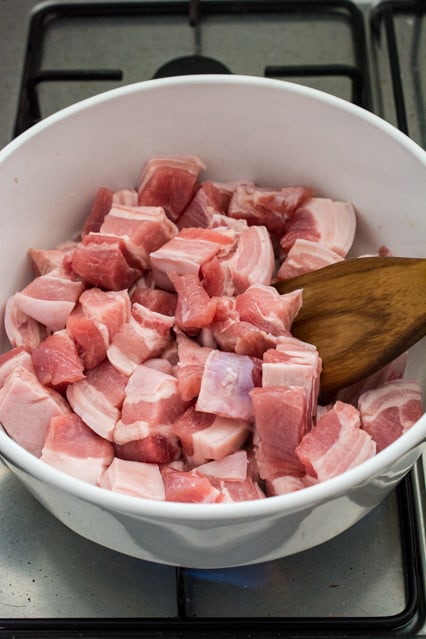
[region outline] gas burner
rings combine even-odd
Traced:
[[[206,74],[231,74],[231,71],[221,62],[212,58],[200,55],[190,55],[176,58],[162,65],[153,76],[154,79],[158,78],[183,75]]]

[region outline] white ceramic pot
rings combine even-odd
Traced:
[[[0,299],[2,308],[8,296],[24,285],[31,275],[25,252],[31,246],[49,248],[77,233],[99,184],[118,189],[135,184],[144,161],[153,153],[199,154],[208,165],[208,177],[218,180],[249,178],[260,184],[275,186],[303,184],[313,187],[319,195],[352,201],[358,212],[358,234],[351,254],[374,252],[383,243],[396,255],[425,257],[426,153],[396,129],[362,109],[328,95],[289,83],[244,76],[192,76],[144,82],[109,92],[70,107],[50,117],[18,137],[0,153],[0,228],[2,243],[0,254]],[[419,457],[426,434],[426,416],[422,417],[406,434],[375,457],[340,476],[292,494],[237,504],[192,504],[157,502],[121,495],[78,481],[42,463],[0,432],[0,449],[3,459],[41,503],[63,523],[89,539],[129,555],[161,563],[210,568],[255,563],[295,553],[324,542],[348,528],[374,508],[404,476]],[[423,343],[410,350],[407,375],[415,376],[426,389]],[[10,347],[2,332],[1,351]]]

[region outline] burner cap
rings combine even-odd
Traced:
[[[161,66],[153,76],[154,79],[158,78],[183,75],[191,74],[230,74],[231,72],[224,64],[212,58],[198,55],[192,55],[174,59]]]

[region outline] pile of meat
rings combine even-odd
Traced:
[[[6,302],[5,327],[12,348],[0,358],[0,423],[13,439],[43,461],[78,478],[107,489],[151,499],[187,502],[229,502],[261,498],[295,491],[334,476],[368,459],[404,433],[422,414],[419,385],[404,378],[404,356],[358,386],[343,390],[329,406],[318,406],[321,358],[316,348],[291,336],[291,325],[303,302],[303,290],[280,295],[272,283],[346,258],[355,236],[356,216],[352,204],[316,196],[308,187],[266,188],[247,181],[220,183],[200,179],[206,165],[196,156],[153,156],[144,166],[137,186],[116,191],[100,186],[79,238],[52,249],[29,249],[35,278]]]

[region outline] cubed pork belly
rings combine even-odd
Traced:
[[[179,331],[176,338],[178,351],[178,359],[176,373],[179,393],[184,401],[190,401],[198,396],[200,390],[203,371],[206,360],[213,348],[206,346],[202,346],[196,341],[188,337],[183,333]]]
[[[164,500],[165,496],[164,483],[158,464],[131,461],[122,459],[115,457],[110,465],[101,476],[98,483],[102,488],[129,495],[140,497],[145,499]]]
[[[177,220],[192,199],[197,188],[199,175],[207,167],[197,155],[168,155],[164,156],[154,155],[145,163],[137,185],[139,206],[162,206],[171,220]]]
[[[206,476],[201,476],[195,471],[181,471],[170,468],[165,468],[162,473],[165,489],[165,497],[166,501],[182,502],[189,503],[213,503],[217,501],[221,501],[221,494],[219,490],[215,488]]]
[[[18,346],[0,355],[0,389],[9,375],[16,367],[21,366],[34,374],[34,369],[30,352],[28,352],[23,346]]]
[[[229,203],[228,199],[219,188],[210,181],[205,181],[200,186],[180,217],[177,223],[179,228],[190,227],[194,227],[211,228],[213,218],[215,213],[224,214]]]
[[[130,318],[131,303],[127,289],[115,291],[104,291],[96,287],[94,287],[84,291],[79,298],[79,303],[85,316],[105,325],[111,340],[121,327]]]
[[[239,294],[245,291],[250,285],[254,284],[269,285],[275,268],[275,260],[274,251],[271,239],[266,226],[253,226],[242,232],[238,238],[236,250],[227,266],[231,272],[235,294]]]
[[[108,330],[105,324],[85,315],[81,306],[79,305],[72,311],[67,320],[66,329],[75,344],[85,370],[89,370],[96,367],[105,359],[110,340]]]
[[[68,385],[66,392],[67,399],[74,412],[98,435],[109,441],[113,441],[113,434],[117,423],[120,417],[120,412],[118,408],[111,403],[106,393],[102,392],[86,379],[84,379],[72,384]]]
[[[138,206],[138,194],[135,188],[125,188],[114,191],[112,198],[112,205],[117,205],[132,206]]]
[[[213,350],[207,358],[204,368],[200,391],[196,404],[196,410],[234,419],[251,420],[254,415],[250,393],[258,380],[259,362],[249,356]]]
[[[350,202],[336,201],[326,198],[311,197],[297,208],[285,226],[285,231],[280,241],[281,247],[288,252],[298,238],[320,243],[340,255],[345,258],[352,245],[356,228],[356,214],[353,206]]]
[[[249,477],[242,481],[215,480],[211,482],[219,489],[221,496],[217,501],[223,503],[236,502],[262,499],[266,497],[265,494],[258,484]]]
[[[126,248],[125,255],[129,264],[142,270],[149,268],[150,264],[150,253],[159,248],[177,233],[177,227],[167,217],[162,207],[135,206],[137,207],[114,204],[106,216],[100,229],[100,233],[122,238]]]
[[[86,380],[100,392],[106,396],[111,404],[117,408],[121,408],[125,394],[125,390],[128,380],[128,376],[123,374],[110,364],[109,360],[104,360],[100,365],[86,372]]]
[[[32,266],[35,276],[44,275],[57,269],[62,269],[65,260],[72,257],[73,252],[77,245],[77,242],[73,241],[69,241],[64,243],[53,249],[45,249],[31,248],[28,250],[28,254],[31,260]]]
[[[22,312],[45,326],[52,331],[63,329],[69,316],[85,286],[83,282],[74,280],[64,275],[57,269],[46,274],[35,278],[22,290],[14,295],[14,303]]]
[[[35,319],[29,316],[20,309],[16,303],[16,294],[9,297],[5,304],[4,324],[6,335],[12,347],[22,347],[29,351],[36,347],[50,332],[46,327]]]
[[[141,269],[130,265],[126,258],[126,245],[123,238],[96,232],[91,232],[83,236],[82,241],[74,251],[72,258],[72,267],[75,273],[85,282],[93,286],[112,291],[118,291],[128,288],[139,278],[142,273]]]
[[[159,289],[156,289],[136,283],[135,287],[131,290],[130,297],[131,303],[137,303],[150,309],[151,310],[164,315],[173,316],[175,315],[177,302],[177,294]]]
[[[168,277],[168,272],[183,275],[188,273],[199,274],[201,266],[220,253],[228,253],[234,246],[234,233],[200,228],[184,228],[176,235],[157,250],[152,252],[150,258],[155,281],[158,286],[166,290],[174,290],[173,286]]]
[[[423,414],[423,410],[420,387],[417,381],[409,379],[397,379],[386,383],[379,387],[362,393],[357,404],[361,413],[362,427],[372,438],[376,443],[378,453],[392,443],[411,427]]]
[[[169,273],[169,278],[173,285],[177,293],[177,303],[175,317],[175,326],[189,334],[196,335],[202,328],[210,326],[214,318],[216,311],[216,299],[210,297],[203,287],[197,274],[193,273],[189,273],[182,275],[178,275],[174,273]]]
[[[40,383],[35,374],[23,366],[19,364],[11,371],[0,390],[0,422],[10,437],[25,449],[36,456],[40,457],[48,430],[51,418],[57,416],[69,413],[70,408],[66,401],[57,391],[45,387]]]
[[[294,319],[297,315],[302,305],[302,290],[299,289],[290,293],[284,294],[280,294],[274,287],[260,284],[253,284],[242,293],[236,297],[236,310],[239,314],[241,320],[248,322],[260,329],[275,336],[289,334]]]
[[[170,344],[172,340],[172,329],[174,322],[174,317],[155,312],[135,302],[132,306],[130,319],[122,325],[119,331],[115,334],[107,351],[107,356],[110,362],[122,373],[130,375],[137,365],[142,363],[148,359],[159,356]]]
[[[112,444],[96,434],[74,413],[57,416],[51,418],[41,456],[41,460],[58,469],[72,476],[92,484],[96,485],[102,475],[111,463],[114,457],[114,450]]]
[[[307,415],[306,396],[303,388],[296,386],[268,386],[270,387],[254,388],[250,394],[253,404],[256,434],[258,439],[258,448],[261,448],[263,456],[269,461],[290,464],[296,467],[300,464],[295,449],[300,443],[309,426]]]
[[[373,456],[376,452],[376,443],[366,431],[361,428],[360,412],[353,406],[336,400],[332,408],[324,413],[318,420],[312,430],[305,435],[296,449],[296,453],[309,475],[320,482],[340,474],[354,467]]]
[[[304,187],[287,187],[275,189],[247,184],[241,184],[233,192],[227,213],[230,217],[246,219],[250,225],[265,225],[269,231],[279,237],[283,235],[287,222],[292,216],[295,210],[311,195],[311,191]]]
[[[166,464],[180,459],[181,455],[181,451],[178,439],[171,424],[165,423],[158,423],[154,424],[143,420],[138,420],[126,425],[121,419],[115,427],[113,443],[116,456],[122,459],[133,461],[149,463]]]
[[[286,280],[324,267],[343,260],[344,258],[336,252],[324,245],[314,241],[298,238],[291,247],[288,253],[279,268],[276,275],[278,280]]]
[[[109,188],[101,185],[97,190],[97,192],[88,214],[84,222],[82,232],[82,236],[93,232],[98,233],[105,217],[111,208],[113,200],[113,191]]]
[[[239,482],[244,481],[247,477],[248,458],[246,450],[237,450],[237,451],[229,454],[217,460],[210,461],[199,465],[197,468],[197,472],[218,480],[229,481],[235,481]]]
[[[32,360],[35,372],[39,380],[43,385],[52,387],[60,391],[64,391],[68,384],[76,382],[84,378],[84,369],[82,361],[79,356],[76,345],[65,328],[50,335],[37,346],[31,353]]]

